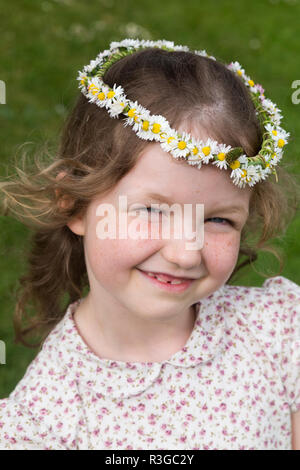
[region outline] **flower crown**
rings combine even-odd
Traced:
[[[204,141],[195,139],[189,134],[184,132],[180,134],[171,128],[167,120],[162,115],[153,115],[136,101],[132,101],[127,98],[122,87],[114,84],[112,89],[103,82],[103,76],[110,66],[124,57],[145,48],[159,48],[168,51],[191,51],[185,46],[175,46],[173,42],[164,40],[154,41],[130,39],[126,39],[119,42],[112,42],[109,49],[102,52],[79,72],[78,80],[80,81],[79,87],[84,95],[93,103],[101,107],[105,107],[112,118],[124,117],[124,126],[130,125],[139,138],[160,143],[161,147],[175,158],[183,157],[189,165],[195,165],[199,168],[204,164],[212,163],[221,169],[232,169],[230,176],[235,184],[241,188],[254,185],[258,182],[264,180],[272,173],[278,181],[275,167],[282,158],[284,146],[287,142],[290,134],[280,127],[281,112],[273,102],[264,96],[264,90],[261,85],[255,84],[238,62],[233,62],[225,66],[239,75],[249,89],[251,97],[256,109],[256,114],[264,127],[263,142],[259,153],[253,157],[248,157],[240,146],[233,148],[229,145],[221,144],[211,139]],[[216,60],[214,56],[210,56],[204,51],[192,51],[201,56]]]

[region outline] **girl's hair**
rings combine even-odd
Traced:
[[[46,336],[62,317],[68,304],[83,296],[83,292],[88,286],[88,279],[84,256],[83,237],[74,234],[66,224],[74,215],[83,214],[91,200],[96,196],[105,195],[134,167],[142,151],[149,143],[137,137],[130,127],[124,127],[124,120],[110,118],[106,110],[91,103],[80,93],[74,106],[63,127],[57,155],[43,161],[43,157],[48,151],[36,154],[32,168],[25,166],[23,157],[23,168],[16,168],[19,177],[0,183],[4,215],[11,214],[32,229],[27,255],[27,272],[20,278],[14,315],[15,341],[30,347],[41,346]],[[111,88],[114,83],[123,87],[128,98],[132,101],[136,100],[153,114],[163,114],[174,129],[184,122],[192,122],[194,126],[206,130],[211,138],[234,147],[242,147],[249,157],[256,155],[260,149],[262,141],[262,131],[249,93],[241,79],[220,62],[188,52],[178,51],[173,52],[152,48],[137,52],[118,61],[105,73],[104,80]],[[244,266],[255,261],[259,251],[270,251],[280,262],[280,274],[283,264],[279,248],[267,245],[268,239],[283,237],[288,224],[295,214],[299,199],[299,188],[293,177],[286,172],[281,161],[278,170],[279,183],[273,183],[273,177],[252,187],[248,220],[242,231],[238,263],[228,281]],[[44,337],[34,345],[27,341],[26,337],[37,330]],[[25,309],[31,305],[33,309],[31,315]],[[68,201],[67,207],[62,207],[63,200]],[[56,178],[62,171],[64,176]]]

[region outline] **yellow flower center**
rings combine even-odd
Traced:
[[[237,70],[238,75],[242,76],[240,75],[242,75],[242,71],[241,70]]]
[[[147,131],[149,127],[149,121],[143,121],[142,128],[144,131]]]
[[[105,93],[104,92],[100,92],[98,95],[98,97],[100,100],[104,100],[105,98]]]
[[[184,141],[179,141],[178,144],[178,148],[182,150],[186,148],[186,142]]]
[[[165,132],[161,132],[163,133],[160,133],[160,137],[163,139],[167,138],[166,137],[166,133]]]
[[[139,121],[139,118],[136,114],[134,117],[134,121],[137,122]]]
[[[250,79],[248,82],[251,87],[255,86],[254,85],[254,81]]]
[[[226,154],[222,152],[217,155],[217,156],[219,160],[223,161],[224,160],[226,155],[224,155]]]
[[[158,133],[159,133],[161,129],[161,125],[158,123],[154,123],[152,127],[152,132],[157,134]]]
[[[203,146],[202,150],[205,156],[208,156],[210,154],[211,148],[208,146],[204,147]]]
[[[272,159],[276,157],[276,153],[274,153],[273,152]]]
[[[172,139],[173,141],[174,139],[174,137],[170,137],[167,139],[167,143],[170,144]]]
[[[246,177],[247,173],[248,172],[244,169],[243,171],[242,169],[242,173],[241,177],[244,178]]]
[[[234,170],[240,167],[240,162],[237,160],[235,160],[231,165],[230,163],[230,167],[233,171]]]
[[[88,88],[88,90],[89,90],[95,87],[96,86],[92,83],[91,83]]]
[[[113,97],[114,95],[115,97],[115,92],[113,91],[109,91],[107,95],[107,96],[109,99]]]
[[[85,81],[87,78],[85,75],[83,78],[82,76],[81,83],[82,84],[84,85],[85,83]]]
[[[98,94],[99,88],[95,87],[94,87],[91,92],[92,92],[92,93],[94,96],[97,92]]]
[[[276,130],[272,130],[272,134],[276,136],[277,135],[277,131]]]
[[[129,117],[134,117],[136,109],[135,108],[131,108],[128,112],[129,113],[127,113]]]
[[[283,139],[279,139],[278,142],[278,147],[282,148],[285,144],[285,141]]]
[[[195,156],[198,152],[200,150],[196,147],[194,147],[193,149],[193,153]]]

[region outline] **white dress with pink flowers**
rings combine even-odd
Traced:
[[[197,318],[192,332],[184,347],[169,359],[159,363],[125,362],[99,358],[88,347],[78,332],[72,316],[81,299],[69,305],[65,315],[48,336],[40,352],[28,367],[24,376],[8,398],[0,400],[0,449],[53,449],[172,450],[183,449],[252,450],[291,449],[291,413],[300,410],[300,286],[281,276],[266,279],[262,287],[223,286],[216,292],[197,303]]]

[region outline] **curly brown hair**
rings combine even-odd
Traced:
[[[84,212],[92,199],[109,191],[135,166],[140,154],[149,143],[137,137],[130,127],[124,127],[122,120],[109,118],[106,110],[90,103],[81,92],[62,129],[58,149],[54,157],[43,149],[35,155],[34,162],[26,164],[26,153],[22,159],[22,169],[16,161],[14,167],[19,177],[10,176],[0,184],[3,214],[13,216],[30,228],[31,237],[26,255],[27,271],[19,280],[14,318],[15,340],[29,347],[38,347],[64,314],[68,304],[78,299],[89,285],[84,255],[83,238],[73,233],[66,225],[71,218]],[[103,79],[111,88],[114,83],[122,86],[129,99],[136,100],[153,114],[162,114],[174,128],[187,119],[208,132],[210,137],[233,147],[242,147],[249,157],[257,155],[262,143],[262,131],[250,94],[240,78],[219,61],[200,56],[191,52],[176,51],[171,52],[151,47],[123,58],[109,68]],[[247,264],[252,266],[260,251],[270,251],[280,262],[279,274],[282,270],[283,263],[280,249],[267,243],[270,239],[283,237],[289,223],[297,211],[299,199],[299,187],[294,177],[285,170],[288,165],[283,161],[277,171],[279,183],[272,181],[273,176],[253,187],[250,202],[248,219],[242,231],[238,262],[228,282]],[[29,334],[37,331],[42,337],[35,345],[26,340]],[[31,305],[33,314],[26,311]]]

